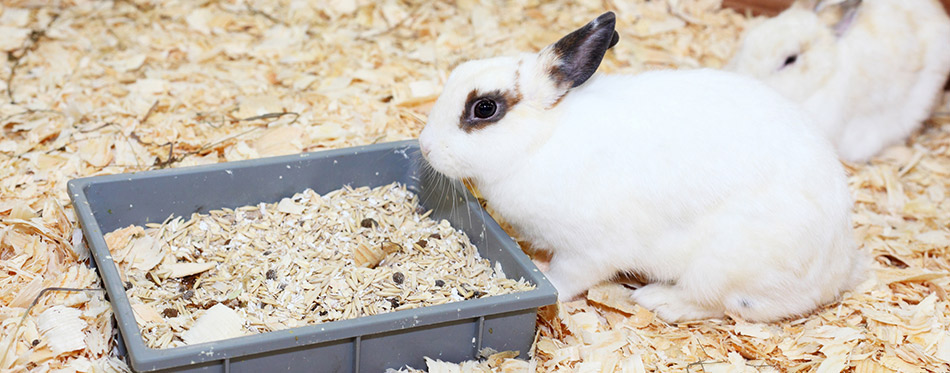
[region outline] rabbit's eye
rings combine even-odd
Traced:
[[[503,118],[509,110],[521,100],[521,95],[516,91],[503,91],[499,90],[488,92],[479,92],[476,90],[472,90],[466,99],[464,109],[459,118],[459,125],[462,130],[466,132],[477,130],[498,122]]]
[[[486,119],[492,117],[496,113],[497,109],[497,104],[491,99],[484,98],[479,100],[475,103],[473,113],[476,118],[482,119]]]
[[[794,54],[787,57],[784,62],[783,67],[786,67],[795,63],[797,60],[798,55],[796,54]]]

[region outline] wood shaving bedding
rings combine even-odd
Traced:
[[[162,224],[126,227],[104,235],[125,282],[128,296],[147,347],[165,348],[353,318],[533,289],[524,279],[508,279],[479,254],[464,232],[454,229],[447,220],[436,221],[420,210],[417,197],[403,186],[395,183],[386,186],[337,189],[321,196],[310,189],[274,203],[211,211],[207,214],[193,214],[187,221],[179,216]],[[368,247],[382,247],[377,251],[367,251]]]
[[[723,66],[749,19],[714,0],[548,1],[331,1],[327,5],[296,1],[225,1],[191,2],[61,0],[48,3],[14,0],[0,5],[0,93],[0,320],[0,354],[0,370],[108,367],[122,369],[122,362],[115,359],[110,310],[99,296],[52,293],[42,298],[18,330],[15,323],[38,292],[48,286],[99,287],[98,279],[87,267],[88,258],[64,187],[68,178],[210,163],[416,137],[434,100],[452,67],[464,60],[539,49],[608,9],[616,10],[621,42],[606,55],[602,71],[631,73],[656,68]],[[593,297],[546,309],[539,319],[540,333],[529,368],[544,371],[766,371],[771,366],[780,371],[868,371],[947,372],[948,289],[946,235],[950,211],[945,194],[950,188],[950,105],[945,101],[927,129],[869,163],[850,166],[856,237],[876,256],[875,279],[844,299],[802,319],[772,324],[751,324],[732,319],[671,326],[656,320],[649,311],[623,301],[624,288],[593,291]],[[38,315],[58,305],[80,309],[86,322],[86,348],[54,356],[44,340],[32,347]],[[478,361],[454,367],[501,371]]]

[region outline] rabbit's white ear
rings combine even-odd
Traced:
[[[811,11],[815,11],[820,4],[821,4],[822,0],[796,0],[791,6],[797,7]]]
[[[821,20],[833,30],[836,36],[842,36],[851,26],[856,17],[858,11],[862,2],[861,0],[825,0],[816,5],[815,10]]]
[[[607,50],[615,45],[619,40],[619,35],[615,30],[616,19],[613,12],[607,12],[549,46],[540,53],[540,58],[549,64],[547,71],[555,83],[556,87],[564,93],[569,89],[580,85],[587,81],[594,73],[602,61]]]

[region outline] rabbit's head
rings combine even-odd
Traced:
[[[419,140],[422,153],[435,169],[450,177],[482,180],[502,177],[519,164],[523,164],[538,147],[556,130],[552,115],[556,115],[557,105],[569,91],[589,80],[600,64],[607,50],[617,43],[619,36],[615,30],[615,15],[609,11],[537,53],[470,61],[460,65],[450,74],[443,91],[433,107]]]
[[[818,1],[796,1],[790,8],[773,18],[757,24],[746,31],[736,53],[728,64],[727,69],[756,77],[774,88],[792,100],[802,102],[822,87],[827,79],[835,73],[839,39],[852,25],[860,6],[861,0],[838,0]]]

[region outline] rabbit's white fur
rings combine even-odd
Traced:
[[[727,68],[757,77],[787,97],[802,104],[813,117],[817,126],[836,147],[840,156],[849,161],[864,162],[887,146],[902,142],[928,118],[941,93],[950,69],[950,20],[937,0],[864,0],[857,8],[853,21],[840,26],[840,37],[830,24],[838,21],[835,5],[822,6],[817,13],[813,4],[806,5],[799,2],[777,16],[752,27],[745,33],[742,43]],[[799,56],[795,63],[782,69],[784,60],[793,53]]]
[[[540,53],[465,62],[451,73],[419,139],[423,153],[435,169],[453,178],[471,178],[492,206],[531,243],[553,253],[547,276],[559,291],[560,300],[569,300],[598,283],[623,272],[637,272],[653,282],[633,292],[634,300],[671,322],[723,316],[727,311],[753,321],[769,321],[805,313],[834,299],[862,278],[866,261],[853,240],[850,215],[851,199],[844,172],[829,143],[813,130],[803,110],[754,79],[727,72],[708,70],[646,72],[638,75],[596,76],[565,94],[548,74],[556,58],[549,47]],[[472,92],[505,91],[522,98],[499,122],[466,133],[460,127],[460,114]]]

